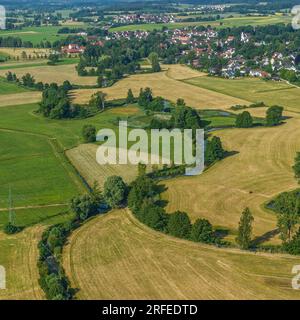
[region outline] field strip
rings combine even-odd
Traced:
[[[33,92],[28,92],[11,94],[1,95],[0,103],[0,107],[23,105],[40,102],[41,100],[42,94],[43,93],[35,91],[31,91]]]
[[[247,78],[231,79],[227,79],[216,77],[210,77],[202,76],[202,77],[186,79],[181,81],[190,85],[235,98],[244,99],[248,101],[247,105],[258,102],[264,102],[267,106],[278,105],[284,106],[285,110],[296,112],[300,111],[299,103],[300,97],[300,87],[291,84],[286,81],[274,82],[276,81],[263,81],[262,79],[246,77]]]

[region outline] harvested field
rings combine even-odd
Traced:
[[[28,92],[18,93],[1,95],[0,103],[0,107],[21,105],[34,103],[42,101],[41,100],[41,92],[35,91],[30,91]]]
[[[77,64],[71,64],[69,65],[47,66],[43,66],[20,68],[16,69],[13,71],[19,78],[28,73],[34,76],[37,82],[41,81],[45,83],[50,83],[55,82],[61,85],[65,80],[69,80],[72,84],[83,85],[95,85],[97,78],[95,77],[79,77],[75,68]],[[4,76],[9,70],[0,70],[0,76]]]
[[[167,69],[167,77],[168,75],[171,79],[180,80],[190,79],[196,77],[206,76],[206,73],[200,72],[196,70],[190,68],[184,65],[166,65],[162,67],[168,68]]]
[[[91,185],[96,181],[98,182],[100,187],[102,188],[107,178],[114,175],[121,176],[125,182],[129,183],[133,181],[137,176],[138,172],[138,166],[132,164],[122,165],[118,164],[114,165],[100,165],[96,160],[96,155],[98,146],[91,144],[84,144],[72,149],[67,151],[67,155],[68,157],[84,179]],[[148,170],[151,171],[151,166],[149,166]]]
[[[36,227],[33,227],[13,236],[8,236],[0,232],[0,265],[4,266],[6,270],[6,290],[0,290],[0,300],[39,300],[44,299],[44,295],[38,283],[39,276],[37,266],[38,254],[38,250],[37,246],[41,236],[43,229],[40,225]]]
[[[90,100],[91,95],[98,91],[102,91],[108,94],[108,99],[119,99],[127,96],[128,89],[132,89],[136,97],[139,93],[140,88],[144,88],[148,87],[152,88],[154,95],[161,96],[174,102],[179,98],[185,99],[186,103],[194,108],[203,109],[218,109],[222,108],[227,109],[236,104],[249,104],[249,102],[242,99],[235,98],[227,95],[218,93],[211,90],[200,88],[169,77],[172,75],[176,77],[176,71],[172,68],[181,69],[179,76],[181,78],[186,76],[190,76],[193,70],[184,68],[184,71],[181,67],[175,66],[170,66],[169,71],[151,74],[139,75],[133,75],[118,82],[112,87],[99,90],[95,89],[86,89],[74,91],[75,97],[75,102],[80,103],[86,103]]]
[[[33,58],[37,58],[41,56],[49,55],[49,53],[52,51],[49,49],[29,48],[9,48],[1,47],[0,49],[0,53],[3,53],[8,55],[12,57],[19,57],[20,61],[29,60],[27,59],[29,55]],[[25,52],[27,56],[26,60],[22,58],[22,53]]]
[[[194,177],[183,177],[163,182],[169,188],[163,197],[169,201],[168,211],[182,210],[188,212],[193,220],[202,217],[209,219],[213,225],[225,227],[236,231],[241,213],[245,207],[249,207],[254,215],[254,234],[259,237],[265,237],[264,241],[268,241],[267,233],[276,229],[276,215],[264,208],[264,204],[281,192],[295,189],[299,187],[293,173],[292,168],[296,152],[300,150],[300,142],[298,138],[300,134],[300,120],[298,115],[293,113],[286,113],[293,118],[286,120],[285,124],[274,128],[228,129],[213,133],[220,137],[225,147],[233,155],[218,163],[201,175]]]
[[[299,299],[299,293],[291,288],[291,271],[293,266],[299,263],[299,258],[281,255],[255,254],[229,249],[220,249],[173,238],[153,231],[138,222],[128,211],[120,210],[94,219],[79,229],[72,235],[64,253],[64,266],[73,286],[79,289],[77,297],[84,300],[93,299]]]
[[[185,82],[202,88],[245,100],[253,102],[264,102],[268,105],[282,105],[286,110],[300,112],[299,102],[300,100],[300,88],[289,84],[285,82],[264,81],[256,78],[245,78],[232,80],[213,77],[200,77],[187,80]]]

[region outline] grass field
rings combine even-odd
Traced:
[[[10,83],[5,80],[6,79],[0,78],[0,95],[6,95],[16,93],[21,93],[30,91],[25,89],[13,83]]]
[[[48,60],[44,59],[35,60],[31,60],[27,59],[29,60],[16,61],[12,60],[8,60],[8,62],[2,63],[0,66],[0,70],[9,70],[13,72],[16,69],[20,68],[24,68],[39,67],[48,66]],[[73,64],[75,64],[79,62],[79,58],[75,58],[71,57],[73,58],[65,58],[60,60],[56,65],[57,66]]]
[[[29,73],[35,77],[36,81],[41,81],[45,83],[50,83],[55,82],[61,85],[65,80],[69,80],[72,84],[85,85],[96,85],[97,77],[79,77],[75,68],[77,64],[65,64],[67,65],[47,66],[30,67],[22,68],[18,68],[13,70],[14,74],[15,72],[20,79],[24,74]],[[4,76],[8,70],[0,70],[0,76]]]
[[[145,30],[150,31],[162,29],[164,27],[172,29],[182,28],[192,26],[211,26],[220,28],[245,26],[249,25],[254,26],[283,23],[287,24],[292,22],[292,16],[274,15],[269,16],[259,17],[260,16],[245,17],[247,16],[242,17],[224,18],[217,21],[188,22],[173,23],[161,24],[142,24],[123,26],[112,28],[110,30],[111,32],[126,31]]]
[[[0,37],[10,36],[22,38],[22,41],[29,41],[33,43],[35,45],[39,44],[42,41],[48,41],[52,42],[56,41],[61,40],[67,37],[67,35],[59,34],[57,34],[58,30],[62,28],[63,27],[57,26],[44,26],[40,27],[27,27],[17,31],[7,30],[1,30],[0,33]]]
[[[82,133],[81,133],[83,125],[88,124],[94,125],[97,129],[106,128],[115,128],[113,122],[118,115],[124,115],[124,108],[119,108],[108,110],[104,113],[99,114],[91,118],[75,120],[54,120],[48,119],[34,113],[38,108],[38,104],[29,104],[25,105],[4,107],[0,108],[0,129],[8,129],[28,133],[32,133],[40,135],[46,135],[57,139],[64,149],[69,149],[76,146],[82,142]],[[133,109],[129,107],[129,113],[133,113]],[[119,109],[121,113],[117,113]]]
[[[58,206],[54,205],[52,206],[48,206],[34,207],[29,207],[22,209],[15,208],[15,220],[16,224],[20,227],[25,228],[31,227],[37,225],[43,225],[45,226],[53,224],[61,223],[66,221],[72,217],[72,213],[70,213],[68,205]],[[7,210],[0,209],[0,230],[8,221],[9,214]]]
[[[185,80],[185,82],[202,88],[238,98],[247,100],[253,102],[262,101],[269,105],[282,105],[287,110],[299,112],[300,110],[299,104],[300,96],[300,89],[292,85],[282,82],[266,81],[254,78],[246,78],[234,80],[225,79],[213,77],[199,77]]]
[[[79,289],[77,296],[80,299],[204,299],[299,299],[299,293],[291,288],[291,271],[294,265],[299,263],[299,259],[295,257],[263,254],[254,254],[228,249],[219,249],[173,238],[153,231],[141,224],[127,211],[121,210],[97,218],[89,222],[73,234],[64,252],[64,266],[73,286]]]
[[[0,182],[0,207],[3,208],[7,207],[7,203],[9,186],[12,188],[14,204],[16,206],[23,206],[53,204],[64,204],[80,190],[80,185],[69,164],[63,161],[63,157],[59,154],[56,148],[55,141],[42,136],[27,134],[20,132],[13,132],[0,130],[1,155],[0,158],[1,167]]]
[[[7,290],[0,290],[0,300],[29,300],[44,299],[44,295],[38,283],[39,276],[37,267],[38,251],[37,245],[43,230],[43,227],[39,226],[35,226],[24,231],[23,232],[13,236],[8,236],[0,232],[0,265],[4,266],[6,270],[6,282]]]
[[[190,68],[178,65],[172,65],[164,67],[169,70],[163,72],[150,74],[138,75],[134,75],[126,78],[118,82],[112,87],[100,90],[102,91],[108,93],[108,99],[124,98],[127,94],[128,89],[131,88],[136,96],[139,94],[139,89],[149,87],[153,89],[154,95],[161,96],[174,102],[179,98],[185,99],[186,103],[194,108],[203,109],[213,109],[228,108],[236,104],[249,104],[247,101],[201,88],[196,87],[178,80],[175,78],[186,79],[199,75],[203,77],[203,73],[192,70]],[[99,90],[93,89],[85,89],[75,91],[75,101],[79,103],[87,103],[89,100],[92,94]]]

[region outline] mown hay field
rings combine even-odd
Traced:
[[[127,210],[119,210],[94,219],[73,233],[64,251],[63,262],[67,274],[73,286],[79,289],[77,297],[84,300],[93,299],[299,299],[299,293],[291,288],[292,267],[299,262],[296,257],[243,252],[238,250],[226,249],[218,249],[212,246],[207,246],[173,238],[151,230],[140,223]]]
[[[245,78],[232,80],[213,77],[201,77],[185,80],[185,82],[204,89],[210,90],[241,99],[253,102],[264,102],[268,105],[281,105],[287,110],[299,112],[300,110],[299,104],[300,98],[300,90],[299,88],[284,82],[265,81],[257,78]]]
[[[132,89],[133,93],[137,96],[141,88],[151,87],[155,96],[161,96],[171,101],[176,102],[178,98],[183,98],[189,106],[200,109],[212,109],[229,108],[233,105],[240,104],[250,104],[246,100],[237,98],[222,94],[185,83],[175,79],[178,77],[186,79],[195,76],[195,71],[182,66],[169,66],[167,71],[158,73],[130,76],[118,82],[113,87],[102,89],[86,89],[74,91],[75,98],[75,102],[80,103],[86,103],[90,100],[91,95],[98,91],[102,91],[108,94],[108,99],[116,99],[123,98],[127,96],[128,89]],[[204,74],[199,73],[200,76]]]
[[[33,76],[38,83],[40,81],[46,83],[50,83],[54,82],[60,84],[62,84],[65,80],[69,80],[72,84],[83,85],[95,85],[98,77],[79,77],[75,68],[77,64],[71,64],[67,65],[47,66],[41,66],[21,68],[14,69],[13,71],[20,79],[24,75],[28,73]],[[9,70],[0,70],[0,76],[5,76]]]
[[[87,181],[89,185],[93,185],[96,181],[101,189],[102,189],[107,178],[111,176],[121,176],[127,184],[136,179],[138,175],[138,165],[128,163],[124,165],[122,164],[109,164],[101,165],[98,163],[96,158],[98,146],[91,144],[82,144],[75,148],[71,149],[66,152],[67,156],[83,178]],[[151,165],[147,165],[147,172],[151,172]],[[150,155],[144,153],[143,155],[147,158]],[[130,154],[130,151],[127,153]]]
[[[117,176],[121,176],[128,183],[132,182],[137,176],[138,172],[138,166],[129,164],[127,165],[118,165],[120,164],[112,165],[100,165],[96,160],[97,146],[92,144],[84,144],[77,147],[67,151],[67,155],[70,160],[79,172],[84,179],[92,186],[94,182],[98,183],[100,188],[103,188],[105,182],[108,177],[116,175]]]
[[[10,56],[11,57],[19,57],[19,60],[22,61],[26,60],[27,61],[29,56],[31,56],[31,58],[40,58],[50,54],[51,50],[49,49],[29,48],[11,48],[1,47],[0,49],[0,53],[3,53]],[[21,55],[25,52],[26,54],[26,59],[23,59],[23,55]]]
[[[13,106],[29,104],[33,103],[40,102],[42,96],[41,92],[35,91],[30,91],[21,93],[6,94],[2,94],[1,96],[0,103],[0,107]]]
[[[37,267],[38,255],[38,242],[40,239],[43,229],[41,226],[35,226],[24,231],[16,235],[8,236],[0,232],[0,263],[6,270],[6,290],[0,290],[0,300],[39,300],[44,299],[44,295],[38,283],[39,276]]]
[[[298,115],[293,113],[287,113],[291,118],[285,121],[283,125],[272,128],[265,127],[248,129],[229,129],[216,132],[213,134],[220,137],[226,150],[233,154],[221,161],[199,176],[191,177],[182,177],[164,182],[168,189],[164,196],[169,202],[168,211],[182,210],[188,212],[193,220],[201,217],[209,219],[213,225],[225,227],[236,232],[241,212],[248,206],[254,215],[254,233],[256,237],[265,236],[262,241],[278,241],[266,237],[267,233],[276,229],[276,215],[271,211],[264,209],[264,204],[283,191],[293,190],[298,187],[292,168],[296,152],[300,150],[300,142],[298,138],[300,134],[300,119]]]

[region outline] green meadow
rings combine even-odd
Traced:
[[[0,95],[10,94],[17,93],[28,92],[29,90],[20,86],[16,85],[17,84],[7,82],[6,80],[0,77]]]
[[[9,62],[9,65],[0,65],[0,70],[12,70],[20,68],[25,68],[45,66],[48,66],[47,62],[49,62],[46,60],[42,62],[31,63],[33,62],[21,63],[17,63],[13,64],[12,62]],[[64,65],[75,64],[79,62],[79,58],[66,58],[61,60],[55,65]]]
[[[250,78],[232,79],[234,80],[211,77],[199,77],[191,79],[184,80],[184,82],[210,90],[253,102],[264,102],[268,105],[273,105],[278,104],[283,106],[288,110],[300,112],[299,102],[300,100],[300,92],[299,88],[284,82],[267,81],[255,78]]]
[[[7,36],[17,37],[21,38],[24,41],[29,41],[33,43],[34,45],[38,44],[42,41],[48,41],[52,42],[66,38],[68,36],[65,34],[58,34],[58,30],[62,28],[62,26],[44,26],[40,27],[27,27],[20,30],[15,31],[9,30],[0,30],[0,37],[9,37]],[[77,27],[75,26],[70,26],[70,28]],[[84,28],[84,25],[79,27]]]
[[[33,208],[14,210],[14,219],[17,225],[23,228],[31,227],[37,224],[48,225],[56,224],[65,222],[71,217],[72,213],[70,213],[67,206],[56,206],[58,207],[53,207]],[[8,211],[2,211],[0,215],[0,229],[7,223],[9,219],[9,215]]]
[[[7,208],[8,191],[10,187],[13,193],[13,199],[15,207],[21,207],[54,204],[64,204],[80,190],[80,185],[74,172],[72,172],[72,168],[59,152],[55,141],[44,136],[15,131],[6,131],[0,128],[0,143],[1,147],[0,164],[0,208]]]

